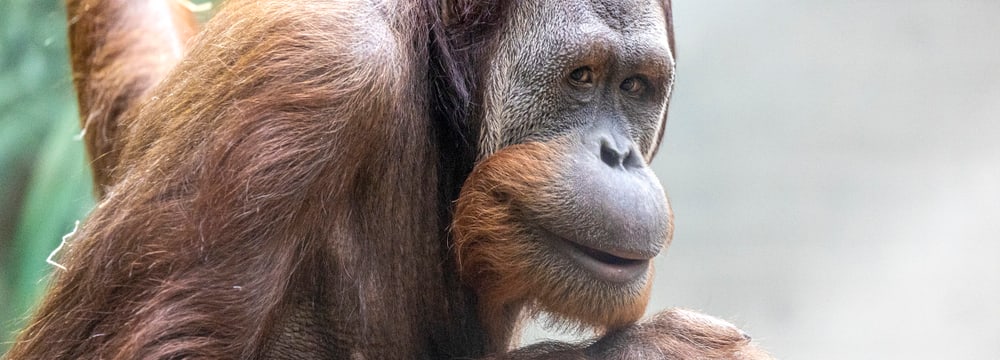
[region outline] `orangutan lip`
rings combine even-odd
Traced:
[[[634,281],[646,272],[651,260],[623,254],[614,254],[582,245],[578,243],[543,230],[543,237],[546,242],[563,253],[575,262],[598,277],[607,281],[623,283]]]

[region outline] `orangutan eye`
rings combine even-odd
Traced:
[[[646,86],[642,80],[635,77],[633,77],[624,80],[620,85],[620,89],[626,93],[633,96],[642,94],[641,93],[645,90]]]
[[[571,81],[578,85],[587,85],[592,83],[593,79],[593,74],[592,70],[588,67],[579,67],[569,74]]]

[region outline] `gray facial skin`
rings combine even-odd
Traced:
[[[535,140],[546,140],[569,132],[597,126],[610,128],[625,135],[638,146],[647,163],[652,156],[661,131],[673,82],[674,62],[665,28],[664,14],[660,2],[651,0],[595,0],[568,4],[561,1],[521,1],[499,32],[498,45],[489,70],[483,102],[485,112],[481,121],[480,159],[508,145]],[[590,83],[582,85],[573,81],[571,74],[581,68],[591,70]],[[636,80],[641,89],[636,94],[623,90],[623,84],[628,89],[635,89]]]

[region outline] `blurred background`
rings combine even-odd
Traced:
[[[657,260],[657,282],[649,313],[675,306],[695,309],[735,322],[780,359],[1000,359],[1000,40],[1000,2],[993,0],[873,0],[869,1],[737,0],[673,0],[680,69],[665,142],[653,166],[669,192],[676,215],[676,233],[669,251]],[[64,9],[55,0],[0,0],[0,229],[0,332],[8,340],[44,283],[47,256],[92,206],[77,119],[66,54]],[[527,340],[565,336],[534,327]]]

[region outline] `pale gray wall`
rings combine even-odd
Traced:
[[[1000,0],[915,1],[749,0],[674,0],[679,59],[678,82],[664,145],[653,165],[671,196],[676,216],[677,231],[669,252],[658,260],[658,278],[650,311],[675,306],[694,308],[738,323],[781,359],[1000,359],[1000,164]]]

